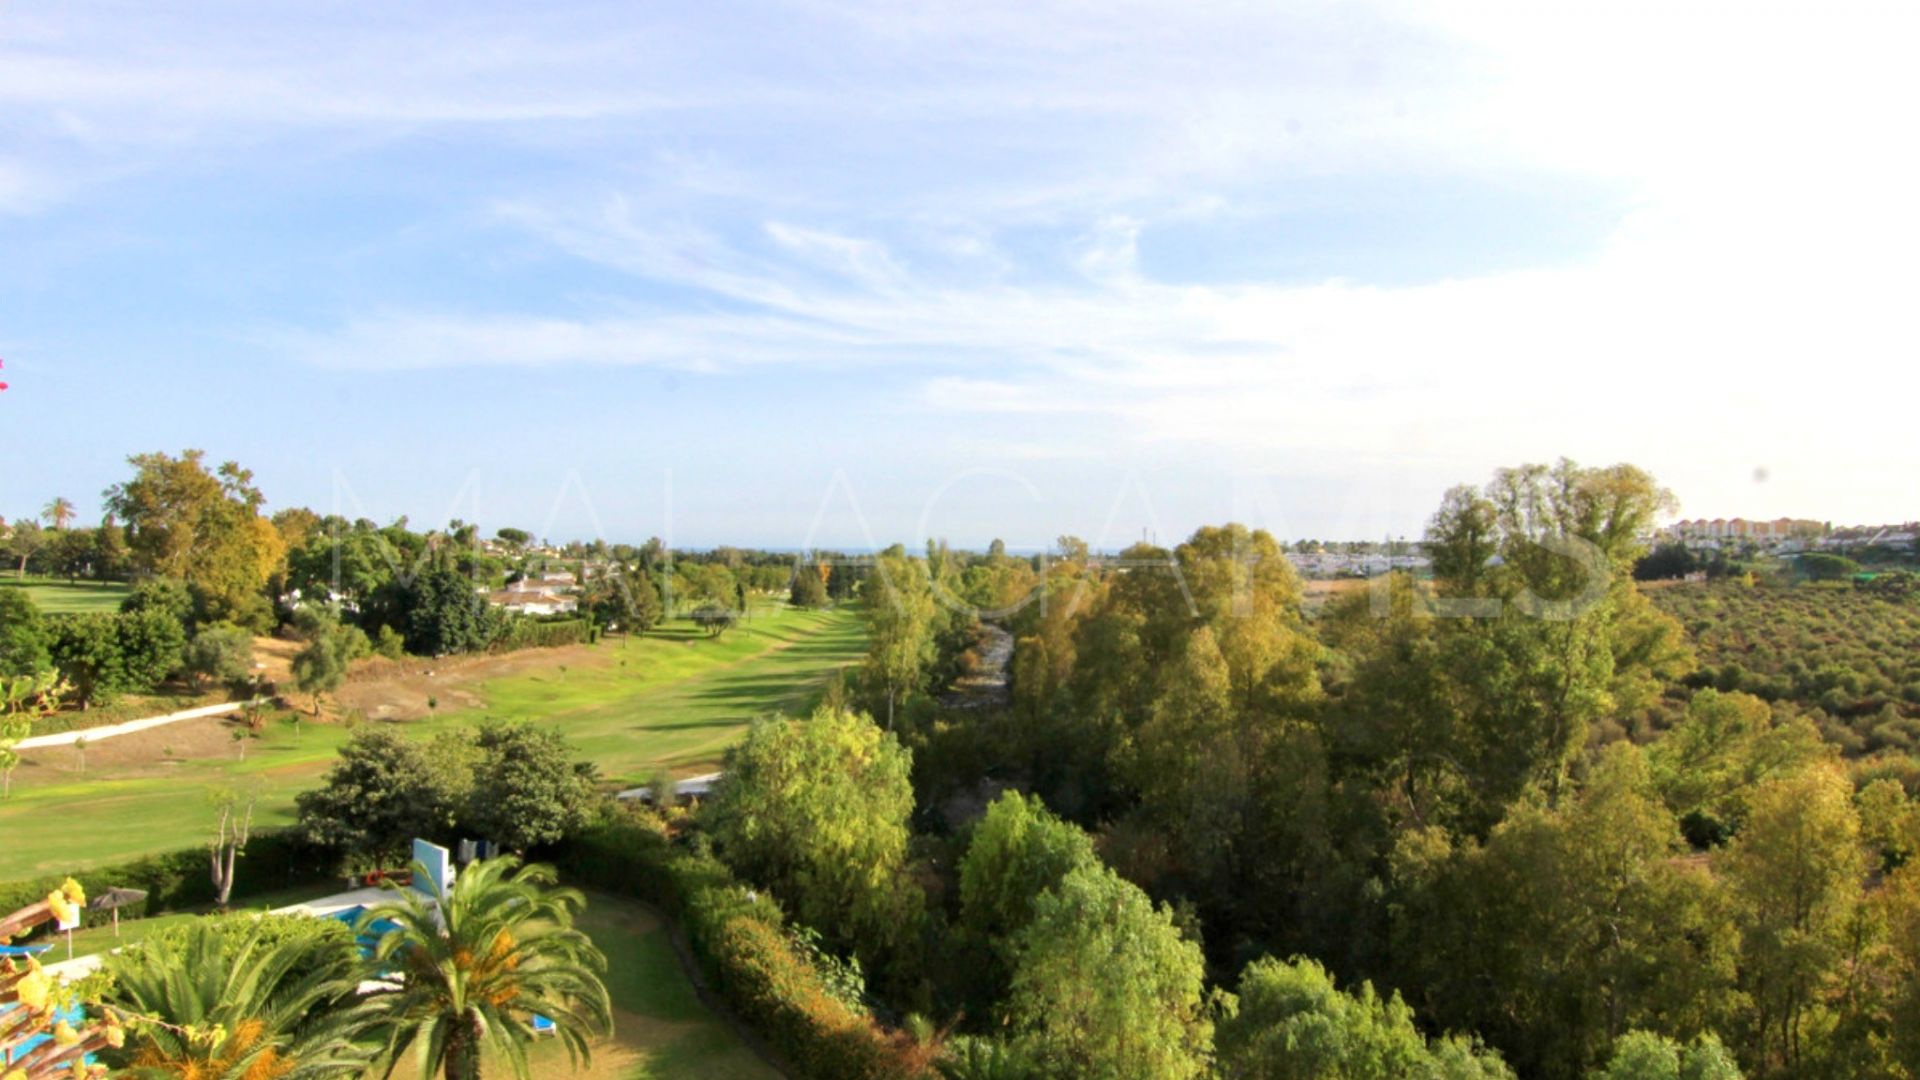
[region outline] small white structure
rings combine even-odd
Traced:
[[[722,775],[719,771],[677,781],[674,785],[674,794],[677,799],[703,798],[709,795],[714,785]],[[618,792],[615,798],[625,801],[634,801],[653,802],[652,787],[643,786]]]

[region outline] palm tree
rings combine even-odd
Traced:
[[[517,858],[507,856],[468,864],[449,892],[436,887],[430,899],[412,889],[364,913],[358,927],[363,936],[390,922],[374,950],[372,964],[392,977],[393,989],[371,998],[390,1027],[385,1075],[391,1076],[405,1052],[414,1048],[419,1079],[443,1072],[446,1080],[479,1080],[484,1051],[510,1066],[518,1080],[530,1078],[526,1047],[534,1037],[535,1016],[549,1019],[575,1065],[590,1061],[589,1037],[611,1031],[610,1002],[603,981],[606,959],[572,920],[586,900],[577,890],[554,887],[555,872],[545,865],[521,866]],[[415,865],[415,881],[427,880],[425,868]]]
[[[357,1041],[367,1034],[374,1009],[357,996],[359,961],[351,941],[286,933],[273,919],[238,923],[207,918],[109,956],[104,969],[110,979],[105,1005],[132,1018],[125,1052],[126,1075],[147,1078],[193,1078],[197,1080],[247,1080],[258,1077],[299,1080],[358,1077],[368,1065],[372,1049]]]
[[[75,519],[75,505],[63,497],[56,497],[44,506],[41,517],[54,529],[63,530]]]

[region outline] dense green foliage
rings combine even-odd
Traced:
[[[559,842],[585,825],[594,791],[591,766],[577,761],[565,738],[557,731],[528,724],[488,723],[473,735],[472,772],[463,809],[456,815],[463,826],[516,852]]]
[[[1459,1038],[1449,1038],[1430,1044],[1415,1025],[1412,1011],[1396,995],[1383,1000],[1364,982],[1356,993],[1341,992],[1325,969],[1310,959],[1285,963],[1265,957],[1248,966],[1240,975],[1235,1008],[1220,1025],[1218,1042],[1221,1075],[1238,1080],[1391,1080],[1408,1076],[1438,1080],[1503,1080],[1514,1075],[1497,1056]]]
[[[163,610],[144,609],[118,614],[95,613],[62,616],[49,620],[48,651],[54,666],[73,683],[75,699],[83,706],[110,702],[116,694],[149,691],[180,668],[186,641],[183,625]]]
[[[1141,890],[1102,865],[1079,866],[1034,899],[1031,921],[1015,938],[1015,966],[1005,1012],[1016,1043],[1047,1074],[1118,1080],[1140,1077],[1204,1077],[1211,1061],[1212,1022],[1199,946],[1183,938],[1165,907],[1157,909]]]
[[[913,704],[898,716],[921,798],[911,865],[929,895],[925,951],[891,957],[869,977],[889,1004],[957,1018],[948,1075],[1192,1075],[1214,1066],[1232,1075],[1501,1076],[1659,1075],[1906,1078],[1917,1063],[1900,1024],[1912,1006],[1912,856],[1920,850],[1919,770],[1886,756],[1851,777],[1789,700],[1770,703],[1697,679],[1686,626],[1663,611],[1665,596],[1692,589],[1748,589],[1741,579],[1640,593],[1629,573],[1669,496],[1639,469],[1562,464],[1501,470],[1487,486],[1450,491],[1428,529],[1431,583],[1393,574],[1332,604],[1311,627],[1300,618],[1300,588],[1272,537],[1238,526],[1202,529],[1171,550],[1141,544],[1107,560],[1070,543],[1039,565],[930,547],[925,561],[883,552],[868,582],[871,693]],[[986,596],[1025,580],[1034,595],[1002,618],[1016,637],[1011,710],[927,708],[944,626],[942,591]],[[1803,585],[1803,597],[1855,596],[1845,589]],[[805,894],[798,881],[773,890],[786,903]],[[1874,604],[1907,602],[1891,587]]]
[[[903,874],[913,800],[909,776],[912,756],[864,715],[823,707],[806,720],[778,719],[755,723],[743,743],[727,754],[724,773],[706,809],[706,825],[726,859],[751,880],[764,883],[791,904],[802,922],[819,930],[838,948],[860,951],[869,962],[900,943],[900,935],[917,916],[921,897]]]
[[[376,866],[401,856],[415,836],[450,843],[463,836],[490,839],[515,852],[556,843],[585,825],[594,794],[590,767],[579,763],[560,733],[528,724],[489,723],[474,730],[447,731],[429,742],[419,742],[382,728],[358,729],[343,747],[321,786],[297,796],[300,828],[308,842],[331,851],[352,867]]]
[[[373,1057],[363,1038],[372,1016],[356,991],[363,972],[351,933],[341,923],[302,916],[243,916],[198,921],[168,929],[106,959],[104,1003],[139,1018],[124,1048],[112,1056],[137,1075],[236,1078],[271,1076],[345,1078],[361,1075]]]
[[[46,626],[37,606],[24,590],[16,588],[0,588],[0,676],[12,676],[36,673],[50,663]]]
[[[1826,737],[1852,754],[1889,749],[1920,753],[1920,601],[1861,587],[1732,583],[1669,585],[1648,592],[1653,604],[1682,622],[1700,657],[1700,668],[1688,685],[1746,692],[1770,702],[1785,703],[1814,721]]]

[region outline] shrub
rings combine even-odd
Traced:
[[[560,850],[555,861],[573,883],[644,899],[680,921],[708,983],[789,1062],[798,1076],[828,1078],[902,1078],[931,1076],[934,1049],[880,1026],[868,1014],[845,1001],[846,973],[821,970],[805,934],[792,931],[771,899],[746,888],[712,855],[691,852],[671,841],[655,818],[621,814],[608,816]]]
[[[590,643],[597,639],[598,632],[588,619],[574,619],[549,621],[528,618],[514,618],[492,646],[497,651],[539,647],[556,647]]]

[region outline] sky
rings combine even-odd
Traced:
[[[1920,280],[1920,69],[1909,56],[1919,13],[1892,4],[1100,3],[286,3],[207,0],[189,5],[0,0],[0,423],[0,516],[25,517],[59,494],[92,517],[131,453],[194,447],[250,467],[271,502],[360,517],[518,526],[552,538],[855,547],[926,538],[1038,548],[1067,532],[1108,548],[1237,519],[1294,539],[1417,536],[1446,488],[1525,461],[1636,462],[1677,493],[1682,515],[1886,522],[1920,518],[1915,299]]]

